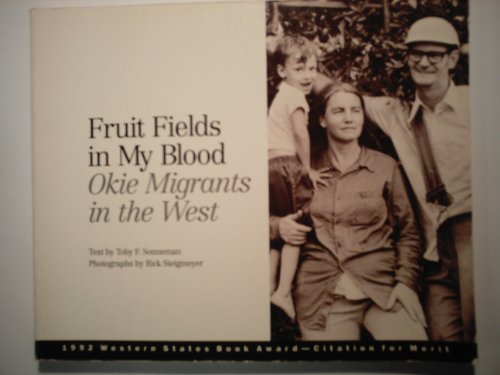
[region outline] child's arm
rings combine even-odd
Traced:
[[[309,174],[310,168],[310,144],[308,131],[307,126],[307,120],[305,111],[301,108],[297,108],[291,115],[291,119],[292,129],[294,137],[295,149],[301,163],[304,167]]]
[[[301,108],[297,108],[291,115],[291,121],[294,137],[295,149],[301,163],[307,172],[315,189],[316,189],[318,184],[326,184],[322,179],[324,176],[319,172],[311,169],[310,160],[310,144],[309,135],[307,127],[307,117],[305,111]]]

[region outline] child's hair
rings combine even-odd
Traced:
[[[279,42],[277,46],[274,55],[275,64],[284,65],[286,61],[286,59],[293,55],[299,54],[299,62],[306,62],[309,58],[317,56],[317,52],[315,47],[313,43],[306,38],[302,36],[298,35],[285,35]]]

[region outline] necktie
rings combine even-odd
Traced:
[[[412,124],[420,156],[422,162],[427,192],[426,197],[427,202],[442,206],[447,208],[452,202],[453,198],[446,190],[445,186],[441,179],[434,157],[425,123],[423,119],[423,109],[420,105],[412,122]]]

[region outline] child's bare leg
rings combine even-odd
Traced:
[[[281,261],[278,287],[271,297],[271,302],[285,311],[285,312],[292,320],[295,319],[295,310],[291,290],[293,281],[298,263],[300,251],[300,247],[285,244],[281,251]]]
[[[278,274],[280,258],[280,251],[279,251],[275,249],[271,249],[270,252],[270,294],[273,294],[277,287]]]

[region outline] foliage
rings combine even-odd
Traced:
[[[359,89],[368,94],[397,96],[409,100],[414,92],[405,62],[406,47],[403,43],[408,26],[416,20],[425,16],[440,16],[449,20],[457,28],[462,45],[468,43],[468,7],[467,0],[389,0],[390,21],[387,31],[384,26],[384,9],[381,0],[349,0],[344,2],[347,7],[316,7],[295,7],[278,4],[279,14],[279,22],[285,34],[302,34],[316,43],[321,51],[320,60],[320,72],[332,78],[355,83]],[[457,84],[468,84],[468,55],[462,55],[459,64],[454,73],[454,79]]]

